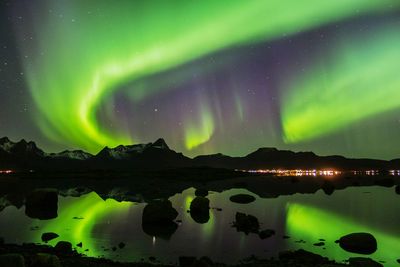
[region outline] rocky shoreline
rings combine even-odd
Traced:
[[[118,262],[102,258],[87,257],[65,246],[57,246],[53,247],[44,245],[30,244],[17,245],[13,244],[2,244],[0,247],[0,265],[3,267],[90,267],[94,266],[99,267],[168,267],[176,266],[183,267],[230,267],[242,267],[246,266],[265,267],[287,267],[291,266],[306,267],[324,267],[345,266],[356,267],[360,266],[367,267],[383,266],[382,264],[365,257],[360,257],[350,258],[346,263],[337,263],[319,255],[303,250],[280,252],[278,258],[264,259],[259,259],[253,256],[243,260],[236,264],[232,265],[228,265],[220,263],[215,263],[210,259],[206,257],[197,258],[184,256],[178,258],[176,264],[160,264],[154,257],[145,261],[128,263]]]

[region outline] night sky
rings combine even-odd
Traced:
[[[250,1],[234,0],[184,1],[38,0],[14,1],[0,0],[0,136],[7,136],[14,140],[23,138],[36,141],[39,146],[49,152],[77,148],[96,153],[104,147],[124,144],[145,143],[163,137],[172,148],[189,156],[221,152],[230,155],[244,155],[259,147],[267,146],[298,151],[313,151],[321,155],[339,154],[351,157],[367,157],[388,159],[400,157],[400,0],[288,0]]]

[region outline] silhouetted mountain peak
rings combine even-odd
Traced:
[[[152,142],[151,147],[165,149],[169,150],[170,149],[169,146],[168,146],[163,138],[161,138],[157,139],[153,144]]]
[[[3,137],[1,138],[0,139],[0,145],[7,143],[10,143],[11,142],[8,137]]]
[[[52,153],[48,154],[48,157],[53,158],[67,159],[84,160],[88,159],[94,156],[91,154],[81,150],[74,150],[72,151],[68,150],[64,150],[64,151],[57,153]]]

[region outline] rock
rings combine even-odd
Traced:
[[[321,187],[325,194],[328,195],[332,195],[335,189],[335,187],[333,183],[329,181],[324,181],[324,182]]]
[[[118,244],[119,249],[123,249],[126,245],[125,243],[121,242]]]
[[[168,241],[171,237],[176,231],[178,227],[177,223],[170,221],[166,221],[168,222],[158,223],[142,223],[142,228],[143,232],[150,236],[154,237],[158,237]]]
[[[394,186],[395,183],[394,182],[393,178],[382,178],[384,179],[375,180],[375,185],[377,185],[385,187],[390,187]]]
[[[26,199],[25,204],[25,212],[27,216],[31,218],[35,218],[43,220],[52,219],[57,217],[58,203],[58,191],[55,189],[37,189],[29,194]]]
[[[195,192],[195,196],[198,197],[206,197],[208,194],[208,190],[207,190],[203,188],[198,188],[200,189],[196,189]]]
[[[196,258],[194,257],[181,256],[180,258],[179,256],[179,266],[182,267],[188,267],[192,266],[192,265],[196,260]]]
[[[173,221],[178,215],[178,212],[172,207],[172,203],[168,200],[158,200],[150,203],[144,208],[142,218],[142,228],[145,233],[151,236],[159,237],[168,240],[177,229],[178,225]]]
[[[397,263],[399,263],[400,265],[400,259],[397,259]]]
[[[374,236],[368,233],[354,233],[344,236],[339,239],[339,244],[341,248],[349,252],[351,252],[361,254],[370,254],[374,253],[377,249],[377,242]]]
[[[59,235],[55,233],[49,232],[47,233],[43,233],[41,237],[41,240],[46,243],[49,241],[59,237]]]
[[[400,185],[397,185],[395,188],[395,190],[396,194],[400,194]]]
[[[82,248],[83,247],[83,243],[81,242],[79,243],[75,246]]]
[[[260,231],[259,234],[260,239],[265,239],[270,237],[274,235],[275,235],[275,231],[271,229],[265,229],[267,230]]]
[[[201,224],[206,223],[208,222],[210,218],[209,211],[210,208],[209,203],[210,203],[209,199],[208,199],[204,197],[197,197],[191,202],[190,207],[190,214],[194,221]]]
[[[33,266],[48,267],[61,267],[61,264],[59,259],[57,256],[45,253],[38,253],[34,259],[33,262]]]
[[[282,261],[291,261],[296,263],[297,264],[308,264],[307,266],[324,264],[329,262],[327,258],[320,256],[320,255],[309,252],[302,249],[300,249],[296,251],[288,251],[279,253],[279,259]]]
[[[25,267],[25,261],[23,256],[19,254],[2,254],[4,255],[0,255],[0,266],[3,267]]]
[[[325,243],[321,241],[321,242],[314,243],[313,245],[316,246],[324,246],[325,244]]]
[[[249,215],[247,215],[243,213],[237,212],[235,216],[236,221],[234,222],[233,226],[236,227],[237,231],[239,232],[243,232],[247,234],[252,233],[258,233],[259,231],[259,224],[258,220],[255,216]]]
[[[172,207],[172,203],[168,200],[158,200],[152,202],[145,206],[144,211],[143,209],[142,222],[145,223],[160,223],[168,221],[172,221],[178,216],[178,212]]]
[[[72,253],[72,244],[69,242],[65,241],[61,241],[56,244],[55,249],[56,250],[61,253],[67,254]]]
[[[238,194],[230,197],[230,201],[236,203],[243,204],[247,204],[255,201],[256,200],[255,197],[247,194]]]
[[[349,262],[351,266],[358,267],[383,267],[383,265],[369,258],[357,257],[352,257],[354,258],[349,258]]]

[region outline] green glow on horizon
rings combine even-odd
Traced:
[[[305,31],[325,24],[368,13],[378,13],[400,5],[398,0],[339,0],[331,1],[311,0],[299,1],[295,0],[215,1],[203,1],[201,5],[191,1],[178,1],[174,5],[166,1],[139,2],[131,1],[119,1],[116,6],[109,1],[44,1],[45,5],[32,14],[32,28],[36,29],[36,46],[24,47],[22,40],[20,45],[24,55],[30,55],[22,60],[28,77],[27,82],[39,111],[36,120],[41,129],[47,137],[59,143],[82,148],[94,153],[106,145],[112,147],[117,145],[135,142],[126,129],[114,128],[99,124],[96,114],[100,105],[122,85],[175,67],[205,55],[230,47],[279,38],[283,36]],[[202,115],[199,125],[189,125],[187,131],[186,146],[191,149],[209,140],[212,134],[213,114],[210,112]],[[131,89],[139,91],[135,95],[139,97],[146,95],[146,87]],[[290,134],[298,129],[289,123],[288,138],[293,138]],[[21,41],[25,36],[22,31],[19,35]],[[95,5],[96,10],[90,12]]]
[[[372,34],[366,38],[354,39],[345,39],[344,43],[336,44],[336,48],[332,55],[326,59],[325,63],[317,63],[310,72],[291,82],[288,92],[282,99],[282,122],[285,140],[288,144],[316,138],[336,131],[350,125],[354,122],[396,109],[400,107],[400,77],[398,73],[400,58],[400,32],[397,24],[383,29],[376,34]]]
[[[378,250],[370,256],[376,260],[386,260],[388,264],[395,261],[398,256],[397,252],[392,248],[400,247],[400,238],[384,232],[380,230],[368,227],[364,222],[358,222],[350,220],[348,218],[332,213],[328,211],[302,204],[294,203],[287,204],[287,219],[286,226],[288,235],[308,240],[315,240],[316,243],[320,238],[326,239],[327,249],[322,252],[330,258],[336,260],[347,259],[350,257],[355,257],[357,254],[347,252],[341,249],[339,245],[334,243],[334,241],[345,235],[356,232],[365,232],[373,234],[377,240],[378,244]],[[321,249],[310,243],[304,245],[307,249],[321,254]]]

